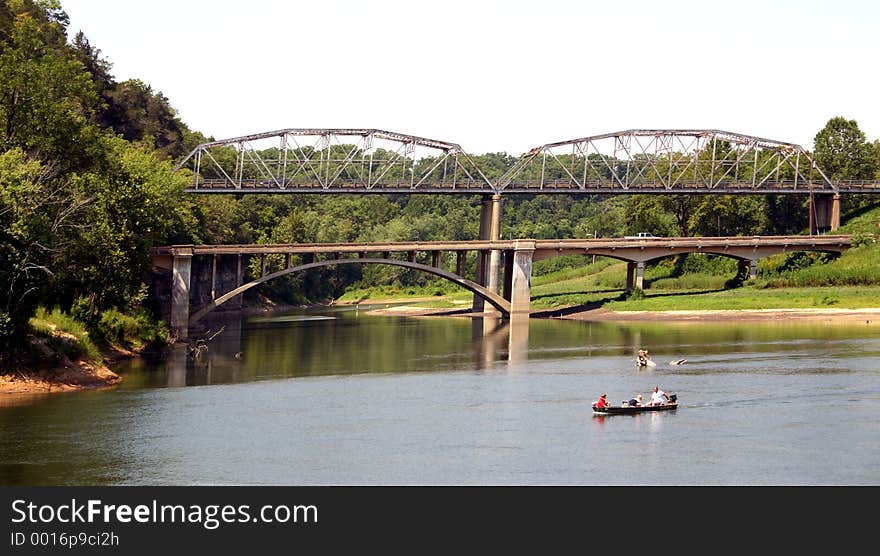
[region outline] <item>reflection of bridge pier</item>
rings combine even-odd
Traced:
[[[189,352],[189,346],[179,342],[172,347],[169,356],[164,359],[166,386],[172,387],[192,385],[206,385],[216,383],[215,371],[219,371],[221,382],[235,379],[237,365],[230,364],[234,359],[238,359],[241,349],[241,326],[242,322],[240,318],[222,320],[222,326],[218,323],[211,327],[214,331],[219,333],[206,344],[207,350],[195,358]]]
[[[475,367],[478,369],[491,369],[496,361],[496,354],[506,334],[505,327],[500,317],[484,316],[477,318],[473,318],[471,323],[472,327],[472,338],[475,344]]]
[[[528,361],[529,317],[525,315],[519,315],[504,320],[499,317],[483,316],[472,319],[472,337],[475,341],[475,363],[477,369],[491,369],[496,362],[498,353],[506,347],[508,364]]]
[[[530,321],[528,315],[513,315],[509,321],[508,358],[508,363],[518,363],[528,361],[528,350]]]

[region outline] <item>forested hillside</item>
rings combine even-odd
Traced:
[[[81,33],[68,37],[68,17],[56,0],[0,0],[0,353],[5,360],[27,343],[31,319],[40,307],[61,310],[84,324],[96,340],[120,338],[120,327],[138,328],[142,334],[161,336],[163,330],[145,310],[151,246],[179,243],[332,242],[473,239],[478,235],[480,199],[455,196],[406,195],[394,196],[194,196],[183,193],[188,176],[173,172],[174,163],[200,143],[212,139],[188,127],[169,99],[141,80],[116,81],[111,61]],[[643,230],[659,235],[738,235],[803,233],[808,224],[805,198],[792,196],[631,196],[610,197],[512,196],[503,200],[502,231],[505,238],[563,238],[623,235]],[[394,284],[424,286],[430,278],[402,268],[348,268],[268,282],[263,293],[290,302],[319,301],[340,296],[348,287]],[[869,141],[853,119],[834,117],[816,135],[813,150],[816,160],[831,179],[869,179],[880,174],[880,141]],[[520,153],[495,152],[473,156],[488,178],[498,177],[514,163]],[[843,218],[867,210],[878,199],[848,195],[843,200]],[[583,261],[561,260],[537,266],[538,273],[563,270]]]

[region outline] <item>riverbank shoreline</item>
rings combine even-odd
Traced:
[[[530,318],[547,318],[585,321],[654,322],[728,322],[732,319],[739,321],[775,321],[784,320],[842,322],[860,322],[880,325],[880,308],[849,309],[827,308],[732,310],[683,310],[661,311],[615,311],[599,307],[579,310],[575,308],[552,310],[535,310],[530,312]],[[371,313],[389,316],[462,316],[474,318],[485,314],[454,308],[443,309],[412,306],[393,307],[372,309]]]
[[[34,370],[15,369],[0,376],[0,406],[17,403],[20,397],[95,389],[110,388],[117,385],[122,381],[122,377],[110,369],[104,360],[98,361],[83,357],[72,360],[63,356],[58,364],[53,366]],[[126,357],[122,354],[111,354],[110,359],[120,360]]]

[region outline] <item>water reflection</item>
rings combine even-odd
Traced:
[[[206,335],[225,326],[202,359],[194,360],[180,347],[159,361],[134,360],[114,368],[125,376],[122,385],[109,391],[52,395],[26,406],[0,407],[0,484],[373,484],[878,484],[876,415],[880,414],[879,327],[817,323],[679,324],[654,322],[629,323],[379,316],[362,310],[322,310],[271,318],[207,323]],[[680,397],[677,411],[593,417],[589,404],[602,392],[617,402],[656,385]],[[633,365],[635,350],[649,348],[658,367],[642,370]],[[670,360],[687,357],[688,365],[672,367]]]
[[[482,371],[523,368],[537,362],[559,358],[608,356],[621,358],[615,367],[641,376],[662,378],[674,360],[687,357],[687,365],[676,368],[676,374],[698,376],[733,369],[761,369],[765,372],[786,372],[766,367],[766,355],[783,350],[791,353],[786,357],[816,357],[811,351],[820,347],[828,355],[822,364],[822,372],[847,371],[834,362],[837,352],[847,350],[855,338],[876,336],[876,327],[776,322],[741,326],[712,323],[637,323],[579,322],[521,318],[424,318],[379,316],[360,309],[343,308],[246,319],[210,322],[204,336],[223,330],[209,345],[206,353],[198,359],[188,357],[185,347],[174,347],[165,359],[156,361],[136,360],[120,364],[117,369],[127,375],[121,388],[166,387],[236,383],[273,378],[472,369]],[[657,367],[634,367],[635,353],[642,348],[649,348]],[[876,344],[858,346],[865,356],[880,354],[863,352]]]
[[[155,362],[134,361],[121,364],[123,372],[158,371],[164,373],[163,385],[151,380],[149,385],[173,387],[230,383],[261,378],[309,376],[342,373],[436,370],[456,367],[469,354],[476,370],[493,370],[500,364],[516,365],[528,362],[530,320],[526,317],[503,319],[495,316],[469,319],[421,319],[417,327],[413,318],[371,316],[357,310],[333,315],[284,315],[214,323],[200,337],[206,338],[221,330],[206,346],[207,350],[194,356],[184,343],[171,348],[164,360]],[[406,362],[426,358],[435,358],[437,366],[423,369],[415,368]],[[470,338],[462,336],[466,320],[470,320]],[[357,320],[370,319],[370,327],[357,326]]]

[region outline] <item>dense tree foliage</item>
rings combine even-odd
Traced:
[[[344,196],[299,195],[189,196],[183,193],[188,176],[172,170],[174,162],[209,138],[186,127],[164,95],[139,79],[116,82],[111,65],[82,33],[67,39],[68,19],[57,0],[0,0],[0,359],[25,337],[30,317],[39,305],[57,305],[86,319],[105,310],[135,311],[144,301],[153,245],[179,243],[265,243],[465,240],[478,238],[481,197],[432,195]],[[807,224],[806,199],[794,196],[633,195],[629,196],[520,196],[506,196],[501,208],[503,238],[565,238],[610,237],[645,231],[660,235],[739,235],[800,233]],[[350,266],[335,270],[321,269],[264,284],[262,291],[276,298],[300,302],[336,297],[353,284],[365,286],[394,283],[423,285],[434,278],[400,267]],[[855,121],[835,116],[815,137],[815,158],[831,179],[868,179],[880,176],[880,142],[868,143]],[[496,151],[471,157],[488,179],[498,179],[517,162],[518,156]],[[565,167],[585,162],[571,155],[559,157],[558,168],[524,168],[523,179],[566,179]],[[619,161],[591,153],[591,180],[625,171]],[[650,172],[672,174],[675,153],[664,160],[640,160]],[[404,163],[388,169],[388,177],[406,176]],[[267,260],[270,271],[280,269],[285,260],[280,256]],[[234,149],[214,153],[218,159],[236,159]],[[874,201],[846,199],[850,210]],[[431,169],[432,160],[416,161],[416,169]],[[465,262],[467,274],[474,273],[474,255]],[[334,146],[341,159],[350,147]],[[733,147],[720,143],[720,152]]]
[[[0,359],[21,343],[37,305],[57,304],[69,309],[76,304],[87,313],[114,308],[133,310],[143,301],[152,245],[193,239],[196,220],[191,200],[183,195],[184,176],[172,172],[171,157],[183,153],[185,140],[198,141],[202,137],[189,131],[176,117],[166,98],[140,83],[114,83],[109,66],[81,34],[69,45],[66,36],[67,17],[57,1],[18,0],[0,2],[0,264]]]

